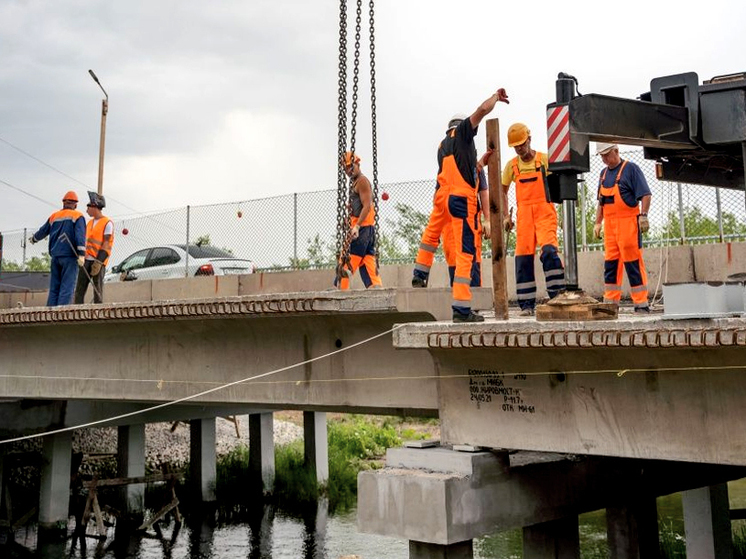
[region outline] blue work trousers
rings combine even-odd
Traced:
[[[74,289],[76,284],[78,271],[77,258],[73,257],[53,257],[51,260],[51,268],[50,285],[47,306],[58,306],[71,304],[73,300]]]

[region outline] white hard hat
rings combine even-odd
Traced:
[[[613,143],[606,143],[596,142],[596,155],[602,155],[606,154],[613,149],[618,149],[618,145]]]
[[[449,130],[459,125],[459,123],[469,117],[467,115],[463,113],[455,113],[449,120],[448,124],[448,128]]]

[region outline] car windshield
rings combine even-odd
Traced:
[[[234,256],[226,251],[212,246],[206,245],[200,246],[194,245],[190,245],[188,250],[190,257],[195,258],[234,258]],[[184,251],[186,249],[185,245],[173,245],[178,247]]]

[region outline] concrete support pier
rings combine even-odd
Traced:
[[[443,545],[414,541],[409,541],[409,559],[473,559],[473,544],[471,539],[470,540],[449,545]]]
[[[682,496],[686,538],[686,547],[687,557],[694,557],[702,559],[732,559],[733,555],[732,542],[732,533],[727,483],[685,491]]]
[[[44,437],[43,442],[43,463],[41,473],[41,480],[39,504],[39,524],[41,528],[55,530],[66,530],[68,518],[70,487],[70,481],[72,454],[72,432],[66,432]]]
[[[327,421],[325,412],[319,412],[303,411],[304,427],[304,439],[305,461],[307,467],[313,468],[316,473],[317,481],[322,484],[327,482],[329,477]]]
[[[190,471],[194,486],[194,490],[201,501],[206,502],[212,502],[216,500],[215,490],[216,472],[216,421],[215,418],[190,420]]]
[[[579,524],[577,515],[561,519],[528,526],[523,528],[523,559],[580,559],[579,531]]]
[[[273,412],[249,414],[249,464],[253,480],[261,480],[262,493],[270,493],[274,490],[275,470],[275,463],[273,429]]]
[[[117,450],[118,472],[119,477],[140,477],[145,475],[145,424],[122,426],[118,427]],[[124,510],[129,513],[140,514],[144,512],[145,484],[130,484],[123,487]]]
[[[614,505],[606,507],[607,535],[608,545],[611,559],[658,559],[660,552],[659,534],[656,501],[654,497],[642,498],[621,506]]]

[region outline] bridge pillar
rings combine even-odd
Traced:
[[[145,424],[118,426],[117,451],[118,473],[119,477],[140,477],[145,475]],[[144,513],[145,484],[130,484],[123,487],[124,510],[129,513]]]
[[[305,461],[307,467],[313,468],[316,473],[316,478],[319,483],[327,483],[329,475],[327,421],[325,412],[313,412],[303,411],[304,425],[304,439]]]
[[[271,493],[274,487],[275,467],[273,425],[273,413],[269,413],[258,413],[249,415],[249,465],[253,479],[261,480],[262,492]]]
[[[429,543],[409,540],[409,559],[473,559],[473,544],[472,540],[465,541],[447,545]]]
[[[41,470],[41,480],[39,504],[39,524],[42,529],[66,530],[68,517],[70,488],[70,480],[72,456],[72,436],[71,432],[58,433],[60,434],[49,435],[43,438],[43,464]]]
[[[190,472],[198,498],[204,502],[212,502],[216,500],[214,488],[216,479],[216,421],[214,417],[207,419],[190,420]]]
[[[733,555],[732,542],[732,533],[727,483],[685,491],[682,496],[685,529],[686,549],[687,557],[695,557],[703,559],[732,559]]]
[[[523,527],[523,559],[580,559],[579,526],[577,515],[556,520]]]
[[[658,558],[660,551],[656,501],[654,496],[648,496],[623,505],[607,507],[606,511],[607,531],[607,539],[611,559],[639,559]]]

